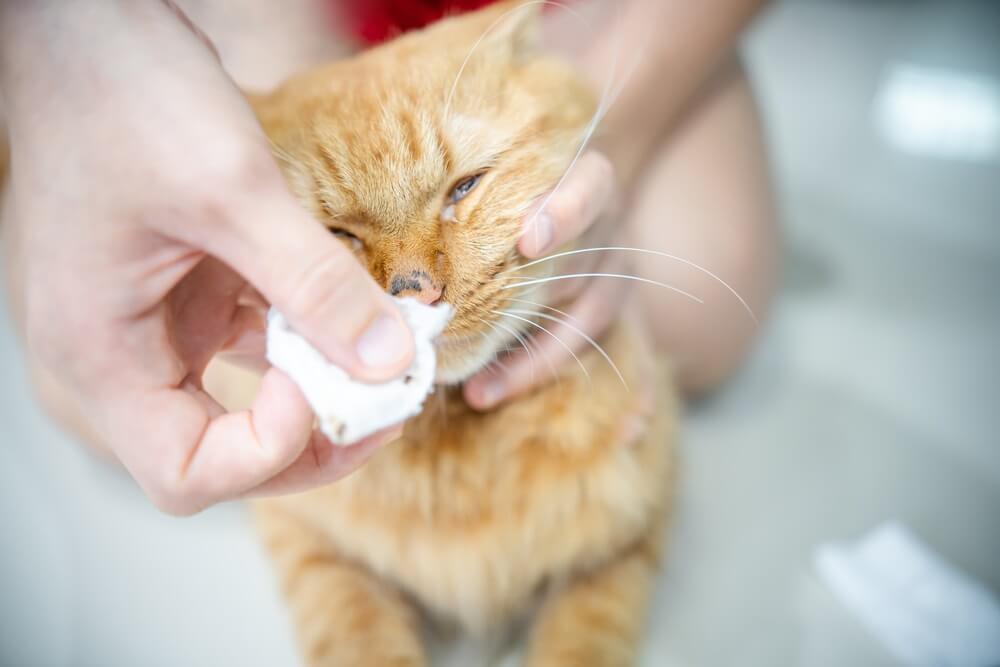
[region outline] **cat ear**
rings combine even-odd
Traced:
[[[537,54],[540,42],[541,26],[541,8],[543,3],[538,0],[509,0],[500,2],[481,12],[474,26],[480,32],[476,38],[479,42],[477,56],[491,59],[495,62],[508,62],[514,64],[521,64],[530,60]]]
[[[494,100],[513,71],[531,62],[539,51],[541,28],[540,8],[542,3],[537,0],[512,0],[496,3],[476,12],[455,16],[440,22],[437,26],[438,33],[426,33],[439,38],[425,41],[429,47],[440,53],[442,41],[448,45],[447,56],[455,73],[448,97],[461,106],[464,100],[474,107],[483,100]]]

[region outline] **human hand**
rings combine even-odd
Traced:
[[[395,307],[344,247],[303,211],[288,191],[252,113],[208,47],[170,5],[153,0],[90,3],[38,0],[4,3],[0,11],[0,79],[11,139],[12,167],[4,209],[5,261],[12,308],[25,336],[29,364],[44,404],[74,431],[109,447],[158,507],[174,514],[190,514],[216,502],[249,494],[287,492],[329,482],[349,472],[393,432],[380,434],[347,449],[335,448],[313,430],[314,415],[293,383],[276,369],[269,370],[251,410],[228,414],[202,389],[201,374],[214,353],[238,344],[248,329],[259,324],[259,312],[243,298],[258,291],[330,359],[359,380],[380,381],[401,374],[414,354],[411,335]]]
[[[526,338],[532,353],[521,347],[504,356],[502,365],[491,366],[469,379],[463,388],[466,401],[476,409],[489,409],[551,379],[552,370],[573,361],[572,354],[578,354],[591,345],[587,337],[597,339],[617,317],[624,303],[628,281],[609,278],[573,278],[553,282],[550,301],[560,308],[560,312],[542,310],[542,324],[550,333],[539,332]],[[552,254],[571,239],[581,238],[580,248],[607,246],[617,236],[616,221],[612,218],[618,201],[613,166],[601,153],[589,152],[583,155],[560,186],[548,197],[542,197],[538,205],[545,208],[539,214],[529,213],[518,246],[520,253],[530,260]],[[609,252],[582,253],[553,261],[553,275],[600,273],[619,274],[625,272],[626,253]],[[517,311],[538,310],[536,303],[514,301]]]

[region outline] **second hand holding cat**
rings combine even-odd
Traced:
[[[572,324],[545,324],[553,335],[539,334],[529,339],[533,353],[521,348],[504,358],[503,364],[489,367],[465,382],[464,393],[467,403],[478,409],[489,409],[550,380],[549,368],[559,368],[562,364],[573,363],[571,352],[578,353],[590,345],[581,332],[592,338],[598,338],[617,317],[623,306],[627,283],[617,280],[565,281],[555,284],[557,302],[570,302],[562,316]],[[602,154],[593,151],[584,154],[558,189],[538,202],[545,209],[527,216],[518,249],[529,260],[550,254],[569,241],[589,233],[608,233],[613,221],[609,220],[617,209],[618,192],[612,165]],[[610,253],[600,262],[598,270],[587,268],[571,273],[621,273],[623,254]],[[576,262],[594,262],[598,256],[594,254],[574,258]],[[535,364],[536,357],[547,360],[545,364]]]

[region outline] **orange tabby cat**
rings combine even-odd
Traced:
[[[380,450],[364,468],[341,482],[305,494],[258,502],[259,525],[282,579],[306,659],[310,665],[425,665],[419,625],[427,618],[480,634],[534,613],[528,647],[527,665],[627,665],[634,660],[656,563],[670,486],[672,405],[666,385],[653,377],[654,359],[632,328],[619,323],[601,342],[631,388],[628,392],[611,366],[596,351],[580,357],[590,379],[577,366],[563,370],[559,380],[488,413],[468,409],[454,384],[486,365],[513,339],[512,331],[533,333],[534,325],[497,312],[528,307],[510,299],[546,300],[545,286],[510,287],[548,271],[546,263],[521,270],[515,247],[528,206],[556,183],[572,161],[596,108],[591,93],[568,67],[533,50],[538,12],[522,7],[488,30],[509,6],[503,5],[442,22],[350,59],[296,77],[272,94],[253,101],[295,195],[349,245],[375,278],[392,293],[451,303],[456,315],[438,342],[440,387],[400,439]],[[622,445],[624,416],[638,413],[651,390],[660,395],[647,432],[632,444]]]

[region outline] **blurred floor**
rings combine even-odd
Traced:
[[[967,162],[900,153],[879,134],[873,116],[875,96],[896,63],[980,73],[1000,86],[1000,6],[987,2],[898,2],[787,2],[774,6],[748,38],[748,56],[770,129],[787,238],[787,273],[784,293],[755,358],[723,394],[689,411],[683,441],[684,471],[676,524],[650,630],[644,665],[656,665],[830,665],[894,664],[813,575],[812,552],[820,542],[854,538],[885,519],[898,518],[955,565],[1000,592],[1000,404],[1000,357],[995,348],[1000,325],[1000,159]],[[4,321],[0,330],[0,515],[3,527],[0,563],[0,663],[7,665],[292,665],[296,660],[287,621],[271,576],[241,507],[227,505],[182,522],[156,514],[123,477],[90,458],[47,425],[30,398],[13,336]]]

